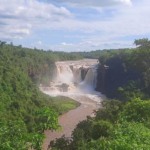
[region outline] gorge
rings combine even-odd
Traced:
[[[56,62],[56,73],[55,77],[52,82],[51,82],[49,87],[41,87],[41,90],[45,93],[51,96],[56,96],[60,95],[69,97],[79,102],[80,106],[77,108],[66,113],[59,117],[59,122],[62,127],[62,129],[63,130],[54,132],[50,131],[45,131],[46,137],[44,144],[43,149],[46,149],[49,144],[50,141],[60,137],[64,135],[67,137],[71,137],[71,134],[74,129],[79,122],[83,120],[88,116],[90,116],[94,115],[93,111],[99,108],[103,96],[99,92],[95,91],[96,85],[97,75],[97,71],[98,63],[96,59],[82,59],[84,60],[76,61],[64,61]]]
[[[69,53],[62,52],[44,51],[26,48],[3,43],[0,48],[0,90],[1,94],[0,101],[0,136],[0,149],[4,150],[9,149],[17,149],[21,150],[28,149],[33,149],[42,150],[46,150],[51,141],[64,135],[65,139],[61,138],[50,146],[55,149],[67,150],[88,149],[105,149],[109,148],[118,150],[123,149],[150,149],[150,92],[150,55],[149,40],[148,44],[145,48],[145,43],[136,48],[109,50],[98,50],[89,52]],[[105,98],[100,93],[95,91],[95,82],[96,84],[96,89],[107,96],[108,100],[102,100]],[[85,58],[98,58],[99,63],[93,59],[79,60]],[[60,131],[54,132],[59,127],[59,123],[62,127]],[[62,139],[64,140],[62,144],[60,143]],[[39,84],[42,91],[39,90]],[[144,41],[140,39],[139,42]],[[97,109],[98,111],[92,112]],[[45,140],[44,132],[46,136]],[[63,147],[65,143],[65,149]]]
[[[123,149],[150,149],[150,92],[150,41],[146,39],[140,39],[135,41],[138,43],[145,42],[137,46],[137,48],[118,49],[110,50],[99,50],[88,52],[75,52],[71,53],[39,50],[17,46],[3,42],[1,42],[0,51],[0,102],[0,149],[4,150],[9,149],[17,149],[21,150],[28,149],[33,149],[42,150],[42,146],[46,150],[51,141],[64,135],[68,139],[71,135],[71,139],[68,146],[68,140],[64,141],[62,145],[56,141],[52,148],[64,150],[91,149],[105,149],[109,148],[118,150]],[[95,91],[95,82],[97,83],[96,90],[104,94],[111,99],[105,100],[101,94]],[[53,131],[59,127],[59,123],[63,129],[56,132]],[[97,58],[99,63],[94,59],[79,60],[85,58]],[[66,142],[65,149],[63,147]],[[44,93],[39,90],[39,87]],[[92,112],[97,109],[98,111]],[[45,140],[44,132],[46,136]]]

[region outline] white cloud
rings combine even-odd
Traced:
[[[150,34],[150,25],[149,21],[150,11],[150,1],[148,0],[109,0],[70,0],[67,1],[63,0],[55,0],[55,2],[62,2],[56,6],[50,2],[54,1],[54,0],[50,0],[48,4],[37,0],[0,0],[0,39],[21,39],[25,37],[31,37],[35,33],[40,36],[39,32],[45,32],[43,37],[35,37],[35,44],[41,47],[49,43],[44,44],[44,37],[48,38],[52,36],[47,34],[47,30],[53,31],[52,34],[55,34],[55,30],[59,31],[62,38],[61,40],[59,39],[57,44],[57,39],[53,39],[55,45],[51,46],[50,49],[71,50],[82,50],[97,49],[107,47],[111,47],[116,46],[120,47],[131,46],[131,42],[123,40],[119,40],[126,36],[141,36],[146,34]],[[79,12],[82,8],[81,15],[82,19],[77,17],[75,8],[72,9],[68,3],[73,4],[77,6],[81,6]],[[96,17],[89,20],[84,19],[85,15],[88,19],[88,14],[83,14],[85,8],[92,12],[94,17],[94,12]],[[64,37],[68,35],[74,37],[76,32],[77,39],[81,39],[77,42],[71,41],[68,36],[65,40]],[[96,11],[90,8],[95,6],[101,8],[101,11]],[[112,15],[106,12],[113,8],[115,10]],[[62,5],[68,8],[60,7],[63,2],[69,5]],[[105,14],[103,18],[98,18],[102,13]],[[36,41],[40,39],[42,43]],[[67,39],[69,39],[69,43],[68,44]],[[107,19],[102,19],[107,17]],[[66,34],[69,32],[71,34]]]
[[[105,36],[103,39],[102,35],[99,39],[99,36],[94,36],[96,37],[88,37],[84,39],[79,42],[71,44],[65,44],[67,43],[63,44],[61,42],[61,45],[49,45],[50,49],[58,51],[68,51],[66,52],[75,51],[87,51],[96,50],[100,49],[99,50],[111,48],[111,49],[120,48],[129,48],[134,46],[133,43],[133,41],[131,41],[117,40],[117,41],[110,36],[110,37],[105,38]]]
[[[39,40],[37,43],[38,45],[42,45],[42,41]]]
[[[139,1],[135,3],[130,7],[122,7],[118,8],[117,12],[113,17],[106,20],[94,20],[90,21],[78,20],[71,20],[73,21],[68,20],[67,24],[69,25],[71,31],[72,29],[79,31],[81,36],[85,35],[83,39],[79,42],[71,46],[65,47],[61,46],[55,46],[54,49],[67,50],[74,50],[78,49],[85,50],[93,50],[98,49],[113,48],[117,48],[130,47],[134,46],[133,43],[134,39],[138,38],[142,38],[146,36],[148,36],[149,39],[150,37],[150,22],[149,24],[150,18],[149,20],[150,12],[150,1],[148,0],[142,0],[144,1]],[[60,25],[65,26],[65,22]],[[127,38],[130,37],[129,39]]]
[[[72,46],[74,44],[70,43],[62,42],[61,45],[66,46]]]
[[[97,7],[112,6],[121,4],[119,5],[130,5],[132,4],[131,0],[67,0],[69,1],[63,0],[56,0],[56,1],[65,3],[70,4],[76,5],[79,6],[84,6]]]
[[[71,17],[71,14],[66,8],[62,7],[57,7],[51,4],[47,4],[43,2],[40,2],[36,0],[11,0],[0,0],[0,29],[1,35],[0,33],[0,38],[6,39],[20,38],[24,37],[25,35],[29,35],[34,29],[39,28],[44,25],[51,22],[58,22],[62,20],[67,17]]]

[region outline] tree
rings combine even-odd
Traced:
[[[52,109],[46,107],[41,109],[37,112],[37,120],[38,124],[37,127],[37,131],[41,131],[43,134],[44,130],[50,129],[48,130],[55,130],[59,128],[60,127],[58,121],[58,113]]]
[[[139,47],[148,48],[150,47],[150,40],[149,42],[148,38],[142,38],[144,39],[139,39],[134,41],[134,44]]]
[[[1,47],[7,43],[4,41],[0,41],[0,47]]]

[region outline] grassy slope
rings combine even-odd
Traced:
[[[74,109],[80,105],[80,103],[70,98],[62,96],[57,96],[59,97],[56,97],[52,99],[52,104],[53,102],[54,107],[56,107],[56,110],[60,113],[58,114],[62,114],[69,111],[69,110]]]

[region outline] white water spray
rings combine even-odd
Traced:
[[[50,84],[50,86],[45,89],[47,90],[44,90],[45,93],[52,96],[56,96],[61,95],[70,97],[77,100],[76,96],[77,97],[82,96],[90,98],[95,101],[100,102],[100,98],[98,98],[102,95],[100,93],[95,91],[97,75],[97,69],[98,63],[96,59],[83,59],[85,60],[75,61],[64,61],[56,62],[57,72],[57,73],[54,80]]]

